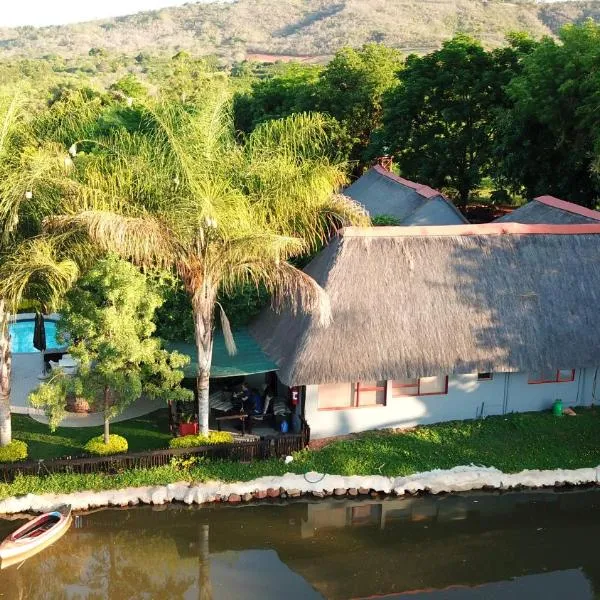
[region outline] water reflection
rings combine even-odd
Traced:
[[[595,556],[600,535],[600,493],[596,489],[582,492],[519,494],[486,494],[363,501],[305,502],[234,507],[218,506],[196,509],[177,505],[120,510],[104,510],[81,516],[76,526],[55,545],[20,566],[0,572],[0,598],[91,600],[108,598],[112,600],[168,598],[215,600],[238,598],[343,599],[379,596],[425,600],[545,598],[593,599],[600,590],[600,563]],[[15,529],[21,521],[0,521],[0,537]]]

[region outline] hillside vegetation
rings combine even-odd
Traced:
[[[405,50],[424,52],[440,46],[441,42],[460,32],[476,36],[487,46],[499,46],[508,31],[525,30],[536,37],[555,34],[562,25],[600,16],[600,0],[541,4],[526,0],[511,2],[495,0],[238,0],[196,3],[99,21],[41,28],[23,27],[12,29],[0,28],[0,59],[16,56],[38,57],[56,54],[67,58],[87,54],[91,47],[129,54],[138,52],[167,53],[185,50],[198,54],[215,54],[228,61],[241,60],[252,54],[321,57],[329,56],[342,46],[360,46],[367,42],[380,42]]]

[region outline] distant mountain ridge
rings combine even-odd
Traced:
[[[69,57],[87,54],[90,48],[102,48],[108,51],[129,54],[142,52],[169,53],[186,50],[195,54],[214,54],[228,60],[242,60],[249,55],[318,57],[330,55],[344,45],[359,46],[370,41],[380,42],[409,51],[429,51],[459,31],[479,37],[487,46],[500,46],[507,31],[524,30],[536,36],[553,35],[566,23],[580,22],[588,18],[600,21],[600,0],[537,3],[531,0],[340,0],[238,0],[233,2],[194,3],[121,17],[71,25],[44,27],[0,28],[0,58],[21,56],[36,57],[54,54]]]

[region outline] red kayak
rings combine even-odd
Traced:
[[[4,540],[0,545],[0,570],[20,562],[36,554],[58,540],[68,529],[71,523],[71,505],[64,505],[53,511],[42,515],[29,521]]]

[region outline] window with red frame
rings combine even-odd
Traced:
[[[416,396],[437,395],[445,395],[448,391],[448,376],[433,376],[431,377],[423,377],[411,379],[397,380],[392,381],[392,397]]]
[[[360,382],[342,385],[338,384],[325,384],[319,386],[318,406],[319,410],[337,410],[374,406],[386,406],[386,381],[375,381],[373,382]]]
[[[548,370],[537,372],[530,374],[528,381],[529,384],[558,383],[569,382],[573,382],[575,378],[575,369],[558,369],[556,370]]]

